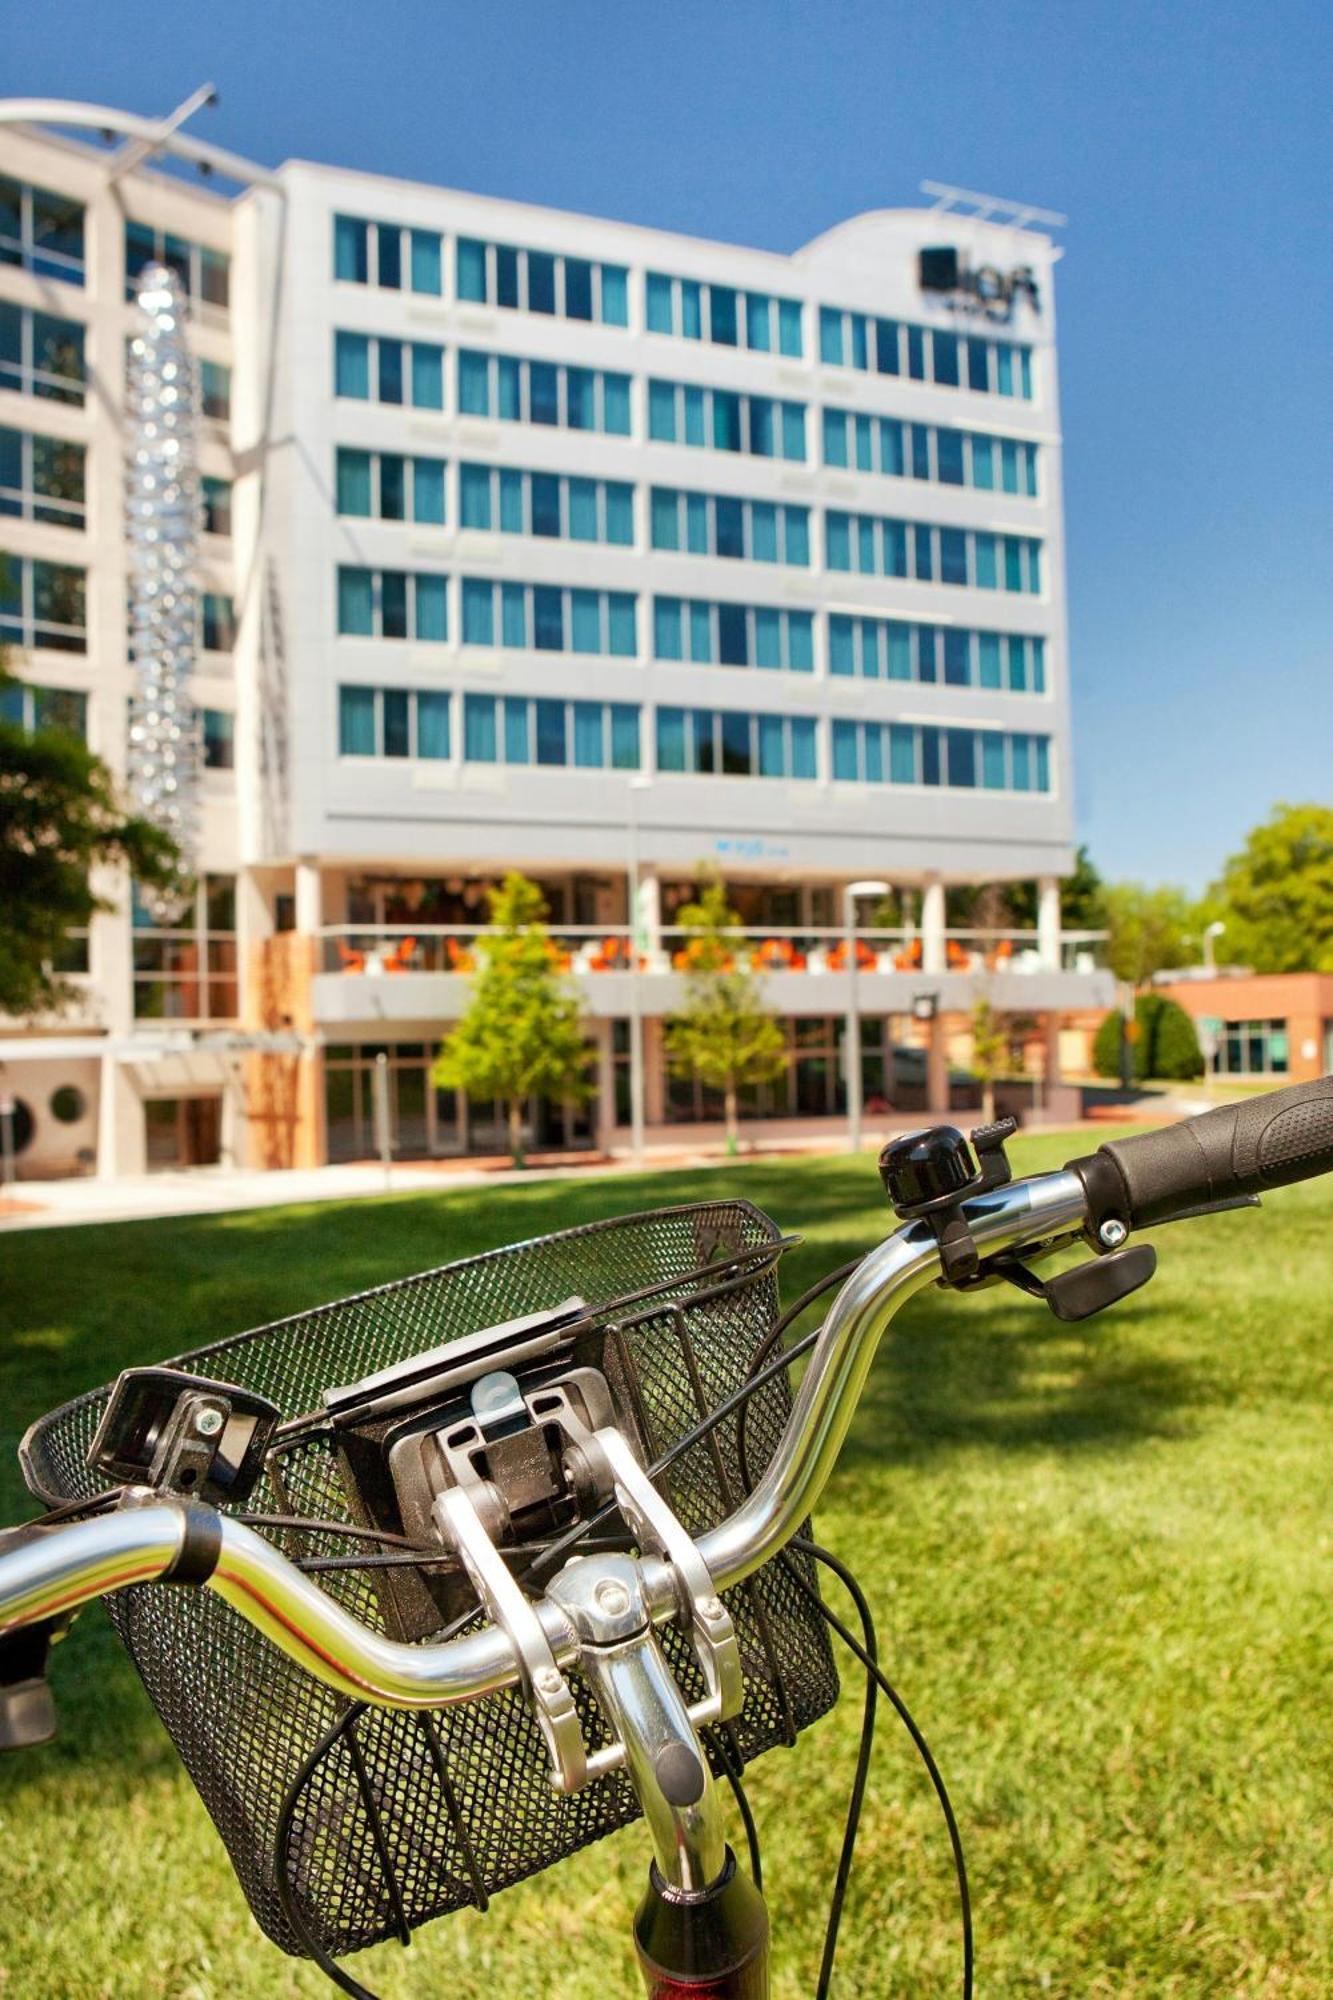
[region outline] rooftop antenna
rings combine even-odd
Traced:
[[[1038,224],[1059,228],[1068,227],[1068,216],[1030,204],[1012,202],[1003,198],[923,179],[919,191],[934,198],[932,212],[968,214],[973,219],[995,222],[1012,227],[1025,228]]]

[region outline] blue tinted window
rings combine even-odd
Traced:
[[[751,557],[756,561],[775,562],[779,561],[778,525],[779,509],[771,503],[755,502],[750,504],[751,528]]]
[[[378,378],[379,400],[387,404],[402,405],[404,397],[403,349],[401,342],[381,338],[378,342]]]
[[[554,314],[556,309],[555,290],[555,258],[547,253],[528,251],[527,256],[528,298],[528,309],[535,313]]]
[[[912,679],[911,642],[912,638],[911,627],[895,622],[888,626],[888,679],[905,681]]]
[[[661,333],[670,334],[673,330],[672,280],[667,276],[649,272],[646,279],[646,322],[648,330]]]
[[[812,671],[814,663],[813,656],[813,615],[806,612],[791,612],[787,614],[788,634],[788,663],[791,669],[797,671]]]
[[[933,378],[936,383],[948,386],[958,386],[960,378],[959,363],[959,336],[937,328],[933,334]]]
[[[413,519],[421,523],[441,525],[445,522],[445,469],[442,460],[416,459],[413,470]]]
[[[623,327],[628,326],[628,273],[624,267],[603,264],[600,275],[601,293],[601,319],[605,324]]]
[[[466,528],[490,529],[492,523],[491,476],[489,468],[465,464],[460,467],[460,524]]]
[[[911,784],[917,782],[916,732],[910,725],[892,724],[890,728],[890,781],[894,783]]]
[[[630,432],[630,380],[627,375],[616,373],[604,373],[601,379],[603,391],[604,429],[611,434],[628,436]]]
[[[337,396],[367,400],[370,395],[370,340],[365,336],[339,331],[335,335],[335,392]]]
[[[633,488],[621,482],[608,482],[604,489],[606,521],[606,540],[612,545],[631,546],[633,542]]]
[[[503,533],[522,534],[526,529],[526,523],[524,499],[524,475],[516,469],[506,467],[499,470],[499,527]]]
[[[718,656],[722,665],[745,665],[748,661],[747,619],[744,607],[728,604],[720,604],[717,609],[718,629]]]
[[[715,343],[736,346],[738,340],[737,299],[736,292],[729,287],[714,285],[709,287],[710,336]]]
[[[462,640],[465,645],[492,645],[494,641],[493,587],[489,581],[465,578],[462,587]]]
[[[497,760],[495,701],[491,696],[468,694],[464,698],[464,756],[467,761],[492,763]]]
[[[943,634],[944,650],[944,678],[947,684],[957,686],[969,685],[970,679],[970,635],[964,630],[954,627],[946,627]]]
[[[832,725],[832,773],[835,780],[844,781],[855,781],[859,775],[859,757],[858,748],[860,725],[850,721],[835,719]]]
[[[399,228],[380,223],[376,227],[377,261],[377,282],[381,288],[401,289],[402,282],[401,235]]]
[[[702,337],[702,287],[694,280],[681,280],[681,332],[684,337],[698,339]]]
[[[450,696],[443,691],[421,691],[416,694],[417,720],[417,755],[422,759],[442,760],[450,757]]]
[[[976,738],[972,730],[946,730],[947,784],[959,788],[972,788],[977,782],[976,759]]]
[[[414,292],[439,296],[442,291],[441,237],[436,233],[414,229],[410,233],[410,259],[411,287]]]
[[[785,509],[785,561],[790,565],[808,566],[810,562],[809,516],[807,508],[791,506]]]
[[[577,589],[571,592],[571,651],[583,654],[596,654],[604,651],[601,601],[596,591]]]
[[[848,572],[851,568],[850,517],[842,513],[827,510],[825,517],[826,543],[826,564],[831,569]]]
[[[800,357],[803,352],[801,309],[799,302],[782,299],[779,303],[779,351],[786,356]]]
[[[618,769],[637,769],[640,763],[639,714],[637,709],[628,705],[612,704],[611,712],[612,766]]]
[[[782,668],[782,613],[770,608],[758,608],[755,613],[756,640],[755,645],[755,663],[759,668],[776,670]]]
[[[565,705],[562,701],[539,699],[534,704],[535,714],[536,762],[543,765],[564,765],[567,760]]]
[[[829,670],[832,675],[851,676],[855,671],[853,619],[842,614],[831,614],[829,620]]]
[[[613,657],[633,657],[637,651],[636,616],[636,601],[632,594],[611,592],[607,598],[609,651]]]
[[[797,779],[816,779],[817,772],[816,724],[812,718],[795,717],[789,723],[791,743],[791,775]]]
[[[806,455],[805,434],[805,411],[802,405],[784,402],[782,409],[783,457],[790,461],[803,461]]]
[[[749,349],[762,352],[770,351],[772,346],[771,326],[772,302],[767,296],[751,293],[746,295],[745,304],[746,326],[746,343]]]
[[[742,502],[734,498],[719,496],[714,503],[716,552],[719,556],[739,559],[745,556],[744,516],[745,510]],[[770,531],[774,545],[773,554],[764,559],[776,560],[776,532],[772,520],[773,510],[769,507]]]
[[[486,249],[484,243],[470,239],[460,238],[457,243],[456,260],[457,295],[461,301],[486,302]]]
[[[559,421],[559,376],[557,368],[549,363],[533,361],[528,364],[529,404],[529,419],[532,423],[555,426]]]
[[[524,699],[506,697],[503,702],[504,736],[504,756],[506,763],[522,765],[530,762],[530,724],[529,703]]]
[[[783,717],[762,714],[758,719],[758,768],[760,776],[783,777],[787,771],[786,734]]]
[[[486,355],[462,350],[458,356],[459,404],[461,413],[468,415],[490,415],[489,363]]]
[[[500,306],[512,309],[519,307],[519,264],[518,253],[512,246],[496,245],[495,250],[496,278],[496,301]]]
[[[686,742],[686,711],[674,708],[658,708],[656,712],[656,762],[660,770],[670,772],[684,772],[687,767]]]
[[[982,632],[979,636],[979,681],[983,688],[999,688],[1001,684],[1001,640],[999,634]]]
[[[713,412],[713,433],[712,442],[715,448],[730,451],[739,451],[741,447],[741,398],[733,392],[714,391],[712,396]]]
[[[334,273],[335,279],[362,284],[368,283],[368,224],[357,219],[337,215],[334,220]]]
[[[1005,750],[1005,738],[997,732],[984,732],[982,736],[982,783],[986,789],[1001,790],[1006,788]]]
[[[559,538],[561,531],[560,481],[554,474],[532,473],[529,479],[531,514],[531,531],[536,537]]]
[[[849,420],[844,413],[827,408],[822,411],[822,451],[825,464],[840,467],[848,467],[847,433]]]
[[[601,704],[578,701],[573,704],[574,734],[574,764],[584,768],[600,768],[604,762],[604,711]]]
[[[340,515],[368,517],[372,514],[372,461],[370,452],[339,447],[336,456],[336,508]]]
[[[534,642],[537,650],[564,650],[564,622],[562,593],[559,589],[549,586],[535,586],[532,593],[533,601]]]
[[[830,308],[821,306],[819,313],[820,360],[826,364],[839,365],[843,359],[843,314]]]
[[[528,613],[528,593],[522,584],[504,583],[501,587],[501,643],[507,649],[525,648],[530,642],[530,629]]]
[[[438,575],[418,575],[415,580],[415,636],[418,641],[439,642],[447,641],[447,602],[446,579]]]
[[[994,490],[993,441],[988,437],[973,435],[971,442],[972,472],[972,484],[980,490]]]
[[[428,344],[414,343],[412,347],[412,403],[418,408],[439,410],[443,408],[443,349]]]
[[[940,538],[940,579],[945,583],[965,586],[968,580],[967,569],[967,539],[964,530],[952,528],[941,528],[939,532]]]
[[[961,486],[964,482],[963,433],[947,428],[939,428],[936,434],[936,447],[938,478],[943,483]]]
[[[339,750],[341,755],[371,756],[376,755],[375,692],[372,688],[346,686],[339,689]]]
[[[654,380],[649,383],[649,435],[652,440],[674,442],[676,437],[676,396],[673,386],[664,382]]]
[[[338,632],[345,635],[370,636],[374,629],[373,592],[373,572],[367,569],[343,566],[338,569]]]
[[[679,496],[674,490],[654,488],[651,494],[650,510],[652,547],[672,551],[679,549]]]
[[[657,658],[667,660],[683,660],[682,606],[680,599],[657,597],[654,601],[654,653]]]
[[[566,257],[564,261],[564,282],[565,288],[564,309],[566,317],[590,322],[593,317],[593,274],[591,264],[583,259]]]
[[[875,363],[877,372],[888,375],[897,375],[900,371],[899,346],[899,329],[896,322],[878,318],[875,330]]]

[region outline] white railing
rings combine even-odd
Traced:
[[[761,974],[820,974],[846,971],[854,948],[858,971],[1021,975],[1056,969],[1090,974],[1104,962],[1106,932],[1066,932],[1061,936],[1059,966],[1045,963],[1035,930],[946,930],[934,951],[920,930],[856,926],[850,949],[848,933],[843,928],[756,926],[726,934],[729,956],[736,967]],[[494,927],[479,925],[328,925],[319,932],[319,970],[377,977],[416,972],[470,973],[475,969],[477,941],[496,934]],[[581,977],[636,968],[648,975],[687,971],[697,954],[698,933],[665,925],[647,941],[622,925],[557,925],[549,929],[553,953],[560,969]]]

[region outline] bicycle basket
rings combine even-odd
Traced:
[[[277,1838],[284,1799],[294,1794],[285,1858],[286,1883],[309,1932],[335,1956],[396,1935],[529,1876],[638,1816],[638,1800],[620,1772],[564,1797],[550,1787],[544,1741],[521,1690],[507,1689],[478,1702],[415,1715],[373,1708],[357,1715],[209,1592],[136,1587],[108,1601],[108,1610],[224,1842],[258,1923],[288,1953],[304,1951],[278,1896]],[[640,1437],[655,1459],[741,1384],[778,1314],[779,1231],[758,1208],[738,1201],[700,1203],[597,1223],[459,1261],[206,1346],[178,1358],[181,1366],[260,1392],[291,1418],[318,1408],[325,1390],[527,1312],[544,1311],[579,1293],[613,1348]],[[726,1732],[734,1762],[786,1741],[833,1706],[838,1686],[824,1624],[780,1561],[726,1594],[742,1650],[747,1701]],[[108,1386],[68,1404],[38,1422],[24,1444],[28,1487],[48,1505],[92,1496],[102,1484],[85,1459],[110,1391]],[[249,1509],[353,1521],[329,1432],[313,1429],[271,1454]],[[662,1491],[693,1535],[731,1513],[743,1492],[735,1413],[662,1475]],[[749,1400],[745,1444],[752,1478],[769,1462],[791,1404],[785,1380],[777,1377]],[[384,1630],[380,1595],[361,1569],[325,1571],[320,1583],[365,1624]],[[689,1699],[704,1691],[688,1640],[672,1626],[662,1638]],[[346,1555],[346,1540],[272,1532],[289,1554]],[[572,1677],[589,1745],[606,1742],[607,1732],[584,1683]]]

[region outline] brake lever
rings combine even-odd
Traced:
[[[1261,1198],[1256,1194],[1242,1194],[1186,1207],[1154,1221],[1147,1226],[1154,1228],[1194,1218],[1224,1213],[1228,1211],[1262,1207]]]

